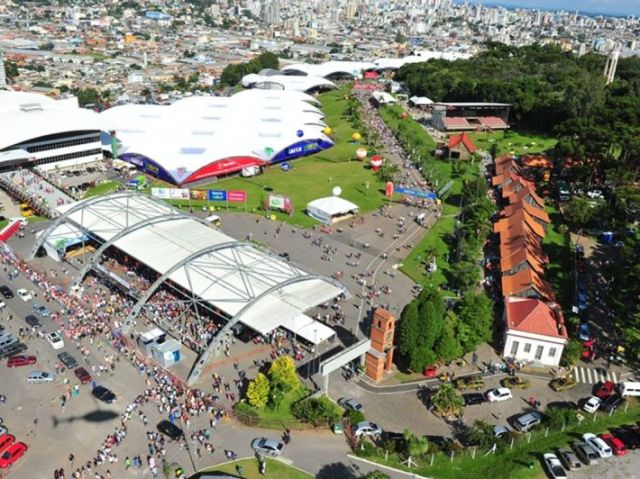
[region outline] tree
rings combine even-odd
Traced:
[[[271,365],[269,371],[269,376],[274,386],[280,388],[284,391],[289,391],[298,388],[300,385],[300,380],[296,371],[295,361],[289,356],[279,356]]]
[[[587,199],[582,197],[573,197],[569,202],[564,212],[566,218],[577,227],[587,227],[593,220],[595,211],[594,210]]]
[[[439,415],[443,416],[460,415],[464,404],[463,399],[459,391],[456,390],[452,384],[441,384],[431,398],[431,403]]]
[[[304,399],[293,404],[291,409],[293,414],[296,418],[307,420],[315,426],[338,420],[341,416],[339,408],[330,400],[325,396]]]
[[[397,31],[394,39],[396,43],[401,43],[399,44],[405,43],[407,39],[406,37],[401,31]]]
[[[19,74],[18,67],[16,63],[12,61],[6,61],[4,62],[5,68],[5,72],[7,79],[12,79],[18,76]]]
[[[378,470],[376,470],[369,472],[365,477],[365,479],[390,479],[390,476],[387,474]]]
[[[564,348],[563,353],[561,360],[561,364],[565,367],[569,367],[574,365],[580,360],[583,347],[581,343],[577,339],[571,338],[566,344]]]
[[[406,449],[405,454],[409,457],[415,458],[423,456],[429,451],[429,443],[427,439],[418,437],[414,434],[408,430],[403,431],[404,440],[406,445]]]
[[[383,182],[393,181],[395,176],[400,170],[398,166],[394,164],[389,161],[385,160],[378,171],[377,175],[380,181]]]
[[[463,353],[460,343],[456,335],[455,326],[458,321],[453,312],[448,312],[443,329],[442,334],[436,344],[435,349],[436,354],[440,360],[447,362],[460,357]]]
[[[269,398],[271,388],[269,381],[265,375],[261,373],[258,373],[255,379],[250,382],[247,389],[247,398],[250,405],[258,409],[261,409],[265,407]]]
[[[490,298],[483,292],[476,294],[465,294],[459,302],[456,309],[458,318],[458,336],[464,352],[474,351],[479,343],[489,341],[492,336],[494,319],[493,310],[493,305]]]
[[[76,97],[77,95],[79,105],[83,107],[87,105],[95,105],[100,103],[100,95],[96,89],[92,88],[86,88],[75,91]]]

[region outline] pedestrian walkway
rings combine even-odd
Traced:
[[[37,213],[51,217],[55,216],[55,209],[60,205],[71,203],[75,200],[27,167],[13,171],[0,173],[0,184],[6,188],[8,192],[14,196],[20,201],[27,202]]]
[[[594,384],[600,382],[611,381],[615,383],[619,381],[616,373],[612,371],[608,372],[601,368],[594,368],[576,367],[573,371],[573,375],[576,380],[576,382],[581,383]]]

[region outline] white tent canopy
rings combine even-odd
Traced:
[[[358,205],[337,196],[331,196],[312,201],[307,204],[307,213],[312,217],[324,223],[329,224],[333,223],[335,218],[357,213],[358,209]]]
[[[282,324],[282,326],[296,335],[315,345],[322,343],[336,334],[334,330],[320,322],[313,319],[305,315],[300,315]]]
[[[425,106],[429,105],[433,103],[433,101],[426,97],[412,96],[408,101],[417,106]]]

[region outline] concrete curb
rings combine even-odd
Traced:
[[[351,454],[347,454],[347,458],[348,457],[353,460],[361,461],[373,466],[392,471],[396,473],[405,475],[413,478],[422,479],[433,479],[432,477],[422,476],[412,472],[409,472],[395,468],[377,463],[372,461],[355,456]]]

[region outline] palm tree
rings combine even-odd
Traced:
[[[459,392],[454,387],[452,384],[441,384],[433,395],[431,400],[433,406],[438,414],[444,416],[458,415],[461,413],[463,405],[463,399]]]

